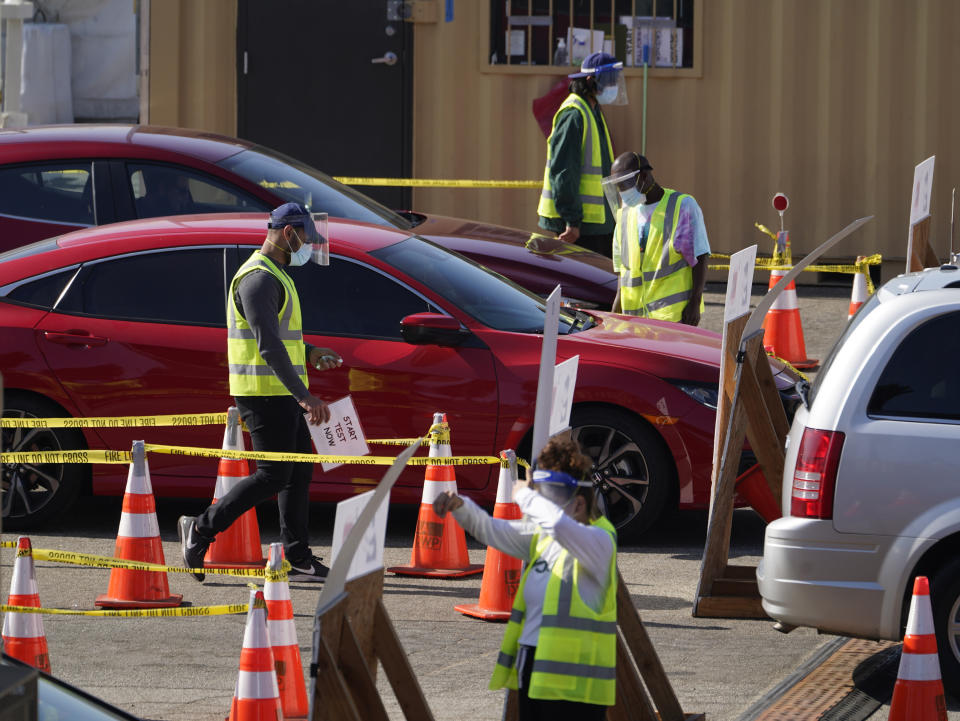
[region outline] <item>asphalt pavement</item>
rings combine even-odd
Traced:
[[[620,547],[619,568],[684,710],[721,721],[749,721],[762,717],[765,710],[835,650],[838,640],[803,628],[786,635],[773,631],[772,622],[692,618],[691,611],[706,531],[706,512],[683,512],[635,545]],[[228,712],[237,676],[245,615],[183,618],[101,618],[77,616],[46,616],[44,622],[53,673],[143,718],[170,721],[221,721]],[[481,577],[440,580],[385,575],[384,601],[436,720],[499,721],[503,693],[486,690],[504,627],[464,616],[452,609],[457,604],[477,601]],[[120,498],[85,499],[56,529],[30,535],[34,547],[112,555],[120,511]],[[798,294],[808,356],[822,360],[845,325],[850,286],[844,287],[800,287]],[[109,571],[37,561],[37,577],[42,605],[57,608],[92,609],[96,595],[106,592]],[[185,574],[169,574],[169,588],[193,606],[247,602],[248,588],[244,579],[211,576],[201,585]],[[764,522],[750,509],[740,509],[734,515],[730,562],[755,566],[762,552]],[[390,512],[385,560],[387,566],[409,562],[417,509],[394,507]],[[298,640],[305,670],[310,664],[312,622],[319,586],[293,582],[291,592]],[[167,564],[180,565],[175,521],[180,514],[200,511],[203,503],[159,499],[157,512]],[[311,511],[311,534],[316,554],[329,557],[335,507],[317,504]],[[718,331],[722,320],[723,285],[709,285],[702,326]],[[268,504],[258,508],[262,543],[278,540],[276,509]],[[377,682],[392,719],[404,718],[382,673]],[[0,582],[8,585],[14,556],[7,548],[0,552]],[[484,548],[469,540],[471,562],[482,563]],[[888,707],[881,703],[871,719],[885,719]],[[960,719],[960,707],[951,702],[949,718]],[[753,301],[766,290],[757,284]],[[452,429],[452,442],[456,453],[456,429]]]

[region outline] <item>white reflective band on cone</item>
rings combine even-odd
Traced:
[[[148,513],[142,514],[123,512],[121,518],[119,527],[118,536],[128,538],[152,538],[160,536],[158,522],[155,513]]]
[[[443,492],[453,493],[457,493],[456,481],[437,481],[425,480],[423,490],[421,504],[432,504],[439,494]]]
[[[916,681],[933,681],[941,679],[938,656],[937,654],[917,654],[906,653],[902,654],[897,680]]]
[[[263,672],[239,671],[236,687],[236,698],[241,699],[271,699],[279,697],[279,688],[277,683],[275,671]]]
[[[290,619],[273,621],[268,620],[267,624],[268,628],[268,633],[272,646],[298,646],[294,621]]]
[[[243,644],[243,649],[265,648],[269,648],[271,644],[266,632],[265,611],[261,609],[257,609],[252,613],[264,615],[258,620],[253,620],[253,622],[248,622],[245,630]]]
[[[502,471],[497,492],[496,503],[513,503],[512,492],[512,481],[509,470],[507,469],[504,481],[504,474]]]
[[[918,595],[914,594],[912,598],[906,631],[906,635],[919,636],[925,635],[934,636],[935,632],[932,615],[932,609],[929,595]]]
[[[40,614],[30,613],[11,613],[5,614],[2,629],[2,636],[10,638],[26,639],[41,638],[45,638],[42,622],[42,618]]]
[[[264,597],[266,601],[290,601],[291,599],[288,582],[278,581],[266,581],[264,587]]]

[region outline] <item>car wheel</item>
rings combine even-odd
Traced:
[[[660,519],[676,486],[675,469],[669,452],[661,437],[647,424],[623,411],[613,408],[588,407],[573,409],[571,416],[572,437],[578,441],[582,449],[594,462],[592,475],[600,509],[615,526],[622,537],[634,537],[648,530]]]
[[[948,692],[956,698],[960,698],[960,558],[947,563],[930,578],[930,595],[943,684]]]
[[[20,530],[34,528],[59,516],[71,505],[80,493],[88,469],[84,464],[30,463],[3,463],[0,478],[2,513],[4,530]],[[77,429],[54,428],[2,428],[2,448],[4,452],[84,450],[86,446],[82,433]],[[63,417],[68,415],[59,406],[34,396],[10,393],[4,401],[3,418],[40,418]]]

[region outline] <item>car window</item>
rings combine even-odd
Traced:
[[[76,266],[68,269],[55,271],[33,279],[18,283],[2,293],[3,297],[21,304],[45,308],[51,308],[60,296],[67,284],[76,272]]]
[[[267,211],[271,209],[268,204],[233,187],[221,180],[177,166],[164,166],[153,164],[127,163],[127,172],[137,214],[139,218],[184,214]]]
[[[808,396],[808,403],[812,405],[817,395],[822,382],[836,358],[854,331],[865,319],[870,313],[880,305],[879,294],[874,292],[847,323],[841,335],[830,350],[810,388]]]
[[[911,331],[892,355],[872,393],[868,408],[868,415],[921,418],[935,420],[960,420],[960,375],[956,370],[960,364],[960,313],[950,313],[936,317]]]
[[[0,168],[0,214],[47,221],[83,225],[94,225],[92,166],[89,162],[61,162]]]
[[[412,237],[370,253],[376,257],[398,269],[446,299],[483,324],[493,329],[517,332],[542,333],[545,319],[545,303],[541,298],[470,260],[431,243],[417,236]],[[559,321],[559,334],[570,333],[576,319],[567,310],[561,310]]]
[[[300,300],[304,332],[316,334],[371,337],[401,340],[400,321],[408,314],[438,310],[409,288],[375,269],[343,257],[332,257],[330,266],[323,267],[313,263],[287,269],[296,284]]]
[[[327,212],[330,216],[355,220],[392,228],[409,229],[413,223],[358,191],[342,184],[318,170],[277,152],[259,146],[255,149],[244,150],[220,161],[219,165],[272,192],[287,201],[297,202],[313,212]]]
[[[126,320],[225,327],[224,248],[205,247],[146,252],[85,264],[57,307],[57,311]]]

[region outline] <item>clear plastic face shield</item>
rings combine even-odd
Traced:
[[[593,485],[588,482],[578,481],[565,472],[560,471],[538,470],[533,471],[532,480],[533,488],[543,496],[562,508],[566,509],[576,495],[578,490],[581,486],[587,487]]]
[[[634,170],[623,174],[608,176],[602,179],[601,183],[604,194],[610,209],[615,212],[624,205],[627,205],[622,195],[622,191],[627,191],[628,199],[631,194],[629,189],[636,188],[638,177],[642,171],[640,170]]]
[[[602,105],[626,105],[628,101],[622,62],[618,62],[599,66],[594,71],[594,75],[597,85],[597,101]]]
[[[312,214],[313,224],[315,235],[312,244],[312,249],[311,258],[317,265],[326,266],[330,265],[329,250],[328,221],[328,214],[324,212]]]

